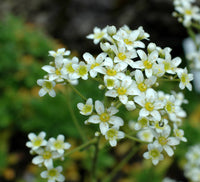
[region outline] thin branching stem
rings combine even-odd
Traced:
[[[133,147],[132,149],[124,158],[110,173],[106,176],[105,177],[102,181],[103,182],[110,182],[115,175],[122,169],[125,164],[127,164],[127,163],[136,153],[139,149],[140,148],[138,145],[137,147]]]
[[[96,137],[87,142],[82,144],[82,145],[79,146],[73,149],[68,152],[65,153],[65,156],[68,156],[76,152],[84,149],[90,146],[91,145],[96,143],[98,139]]]

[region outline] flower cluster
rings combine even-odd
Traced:
[[[189,148],[188,152],[186,153],[186,157],[187,161],[184,167],[184,175],[190,180],[194,182],[199,182],[200,180],[200,151],[199,153],[200,149],[200,145],[198,144],[196,145],[195,145]]]
[[[99,124],[99,127],[101,134],[105,136],[106,140],[109,140],[110,145],[112,146],[116,146],[117,144],[117,139],[121,139],[124,138],[124,132],[120,131],[119,130],[120,126],[124,125],[124,123],[123,119],[117,116],[113,116],[119,111],[116,107],[112,106],[108,108],[106,108],[102,102],[98,100],[95,101],[95,108],[96,112],[93,112],[93,107],[92,98],[89,98],[86,102],[86,104],[80,103],[77,104],[78,109],[79,109],[81,114],[84,115],[92,115],[85,121],[86,125],[88,123]]]
[[[41,68],[49,74],[43,79],[38,80],[38,84],[42,86],[39,95],[42,96],[47,93],[51,96],[55,96],[55,92],[52,88],[58,83],[77,84],[79,78],[86,80],[90,77],[102,83],[99,87],[104,92],[110,103],[97,100],[93,103],[93,98],[86,99],[84,103],[78,103],[77,107],[82,115],[90,116],[85,122],[85,124],[99,124],[99,130],[101,135],[105,136],[105,139],[108,140],[111,146],[117,146],[117,139],[124,138],[125,133],[119,130],[125,123],[122,118],[114,115],[120,111],[117,109],[123,105],[129,112],[139,108],[139,117],[134,129],[138,131],[138,136],[142,141],[149,142],[148,148],[148,152],[144,153],[144,157],[151,160],[155,165],[164,158],[163,151],[165,151],[169,156],[173,155],[175,147],[182,141],[186,141],[183,130],[179,128],[182,123],[182,119],[187,116],[181,105],[186,102],[182,93],[176,93],[166,94],[162,91],[156,90],[161,81],[178,81],[180,89],[187,89],[192,90],[191,80],[193,80],[193,75],[188,72],[187,68],[180,68],[181,58],[178,57],[172,58],[171,53],[172,49],[168,47],[164,48],[159,47],[154,43],[145,44],[149,39],[149,34],[144,31],[143,26],[132,31],[128,26],[124,26],[118,29],[114,26],[108,26],[102,29],[95,27],[93,33],[86,37],[92,39],[95,45],[99,43],[102,51],[96,57],[87,52],[83,54],[84,61],[79,61],[78,57],[68,58],[70,52],[60,48],[57,52],[49,51],[49,55],[55,58],[54,62]]]
[[[172,14],[179,19],[177,20],[183,23],[182,24],[186,27],[190,27],[192,24],[193,23],[200,23],[200,8],[192,3],[195,3],[195,0],[174,0],[175,12]]]
[[[54,181],[62,182],[65,180],[64,176],[61,174],[62,170],[61,166],[54,167],[53,163],[54,161],[53,160],[59,159],[63,159],[64,157],[64,151],[70,148],[71,146],[68,142],[64,142],[65,139],[63,135],[58,135],[57,138],[51,138],[47,141],[48,140],[45,140],[46,133],[45,132],[41,132],[37,135],[31,132],[28,136],[29,140],[26,144],[27,147],[31,148],[31,154],[36,155],[32,160],[33,164],[40,166],[43,166],[47,169],[41,173],[41,177],[43,178],[47,178],[49,182],[56,182]]]

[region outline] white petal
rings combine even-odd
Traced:
[[[110,140],[109,142],[112,147],[115,147],[117,145],[117,141],[115,140]]]
[[[99,126],[100,128],[101,133],[102,133],[104,136],[107,131],[108,131],[109,127],[108,123],[101,122]]]
[[[102,102],[97,100],[96,102],[95,100],[95,108],[97,113],[100,114],[104,113],[104,106]]]
[[[48,92],[42,88],[38,91],[40,92],[38,93],[40,97],[42,97]]]
[[[166,151],[169,156],[171,156],[175,153],[174,152],[173,150],[170,146],[166,145],[163,147],[165,151]]]
[[[48,177],[47,172],[48,171],[44,171],[40,174],[42,178],[47,178]]]
[[[87,52],[83,54],[83,57],[85,61],[89,64],[93,64],[95,60],[94,57],[89,53]]]
[[[100,119],[98,115],[93,115],[89,117],[88,121],[89,123],[93,123],[96,124],[100,122]]]

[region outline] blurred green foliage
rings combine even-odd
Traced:
[[[12,165],[8,160],[11,154],[17,150],[26,150],[25,144],[28,132],[36,132],[45,131],[47,134],[47,138],[52,136],[55,137],[59,134],[64,134],[67,140],[72,137],[78,140],[77,145],[82,141],[72,121],[72,117],[68,108],[71,107],[74,111],[81,126],[84,126],[84,120],[87,119],[80,115],[77,109],[76,104],[83,101],[68,88],[61,85],[56,89],[57,95],[54,99],[47,95],[41,98],[38,95],[39,88],[36,83],[37,79],[42,78],[46,73],[40,68],[51,61],[51,59],[48,55],[48,50],[55,50],[60,47],[66,47],[49,37],[43,32],[32,25],[25,23],[21,18],[10,16],[0,21],[0,94],[0,139],[0,181],[2,181],[1,175],[5,175],[10,172],[7,168]],[[87,97],[100,98],[103,94],[97,89],[98,85],[91,81],[86,84],[82,80],[77,87]],[[21,142],[17,135],[19,133],[23,133],[25,137],[25,141]],[[11,145],[11,140],[14,136],[15,150]],[[15,147],[19,145],[25,147],[21,149]],[[102,168],[110,165],[106,164],[101,164]],[[110,154],[105,154],[108,159]],[[41,181],[40,176],[37,181]],[[20,177],[19,181],[23,181]],[[112,160],[111,155],[109,160]]]

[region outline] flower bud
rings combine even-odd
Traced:
[[[149,53],[153,52],[156,48],[156,44],[154,43],[149,43],[147,47],[147,49]]]
[[[114,26],[107,26],[107,33],[112,36],[113,35],[116,33],[116,27]]]

